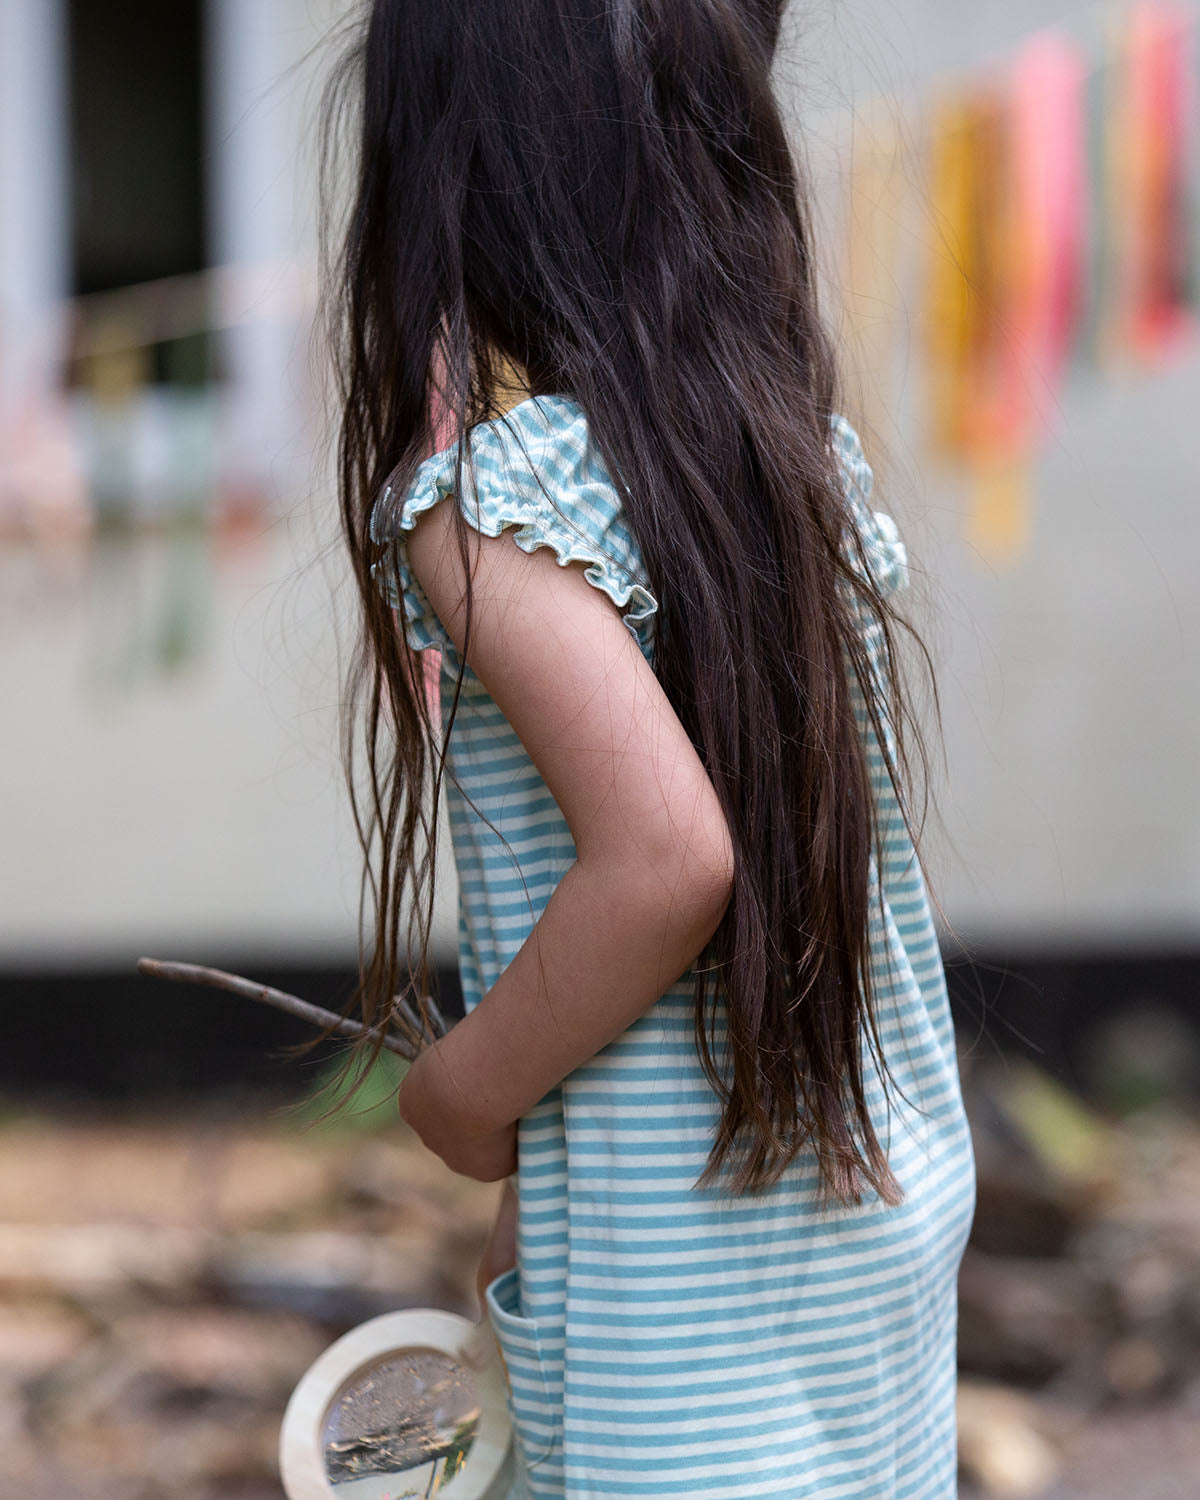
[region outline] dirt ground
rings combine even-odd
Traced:
[[[473,1276],[499,1189],[456,1178],[404,1132],[305,1128],[292,1119],[9,1119],[0,1135],[0,1495],[37,1500],[279,1500],[276,1447],[282,1409],[298,1377],[324,1347],[356,1322],[405,1306],[437,1306],[476,1317]]]
[[[275,1448],[284,1403],[301,1373],[324,1347],[354,1323],[403,1306],[437,1306],[477,1316],[472,1279],[499,1189],[454,1178],[401,1128],[306,1126],[290,1115],[222,1114],[183,1117],[95,1118],[13,1115],[0,1125],[0,1493],[25,1500],[280,1500]],[[966,1325],[979,1369],[964,1370],[960,1424],[964,1453],[963,1500],[1004,1495],[1036,1500],[1192,1500],[1200,1491],[1200,1380],[1163,1380],[1153,1338],[1139,1346],[1124,1330],[1104,1355],[1124,1395],[1082,1393],[1078,1382],[997,1379],[1014,1357],[994,1355],[972,1314]]]

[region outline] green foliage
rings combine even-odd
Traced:
[[[316,1129],[348,1133],[369,1133],[393,1126],[397,1123],[396,1096],[409,1064],[395,1054],[385,1050],[369,1068],[359,1061],[347,1070],[344,1058],[334,1059],[323,1068],[312,1090],[296,1108],[296,1117]]]

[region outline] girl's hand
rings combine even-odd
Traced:
[[[518,1200],[513,1179],[506,1181],[495,1221],[477,1271],[476,1286],[481,1312],[487,1316],[485,1290],[488,1284],[516,1264],[516,1233]]]
[[[457,1173],[480,1181],[497,1181],[512,1175],[517,1170],[517,1126],[515,1121],[497,1129],[484,1128],[471,1118],[456,1090],[447,1087],[448,1078],[437,1044],[425,1049],[410,1066],[398,1092],[397,1105],[401,1117],[415,1130],[425,1145]]]

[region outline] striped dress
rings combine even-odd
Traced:
[[[817,1211],[813,1162],[803,1154],[771,1190],[741,1198],[693,1187],[705,1164],[720,1111],[694,1050],[691,976],[685,975],[617,1039],[570,1075],[519,1122],[517,1266],[489,1285],[485,1303],[508,1370],[517,1467],[509,1500],[610,1500],[675,1496],[698,1500],[947,1500],[956,1495],[956,1279],[975,1204],[974,1158],[963,1108],[944,974],[921,872],[876,746],[872,774],[885,828],[882,904],[874,899],[873,951],[883,1044],[900,1093],[888,1108],[873,1067],[868,1069],[872,1115],[906,1200]],[[469,667],[449,742],[448,807],[458,879],[461,980],[467,1009],[478,1003],[518,951],[576,853],[566,822],[517,736]],[[459,501],[471,525],[494,537],[508,528],[523,551],[551,546],[559,563],[586,562],[585,578],[610,597],[651,663],[656,600],[582,409],[570,398],[532,397],[471,433],[475,488]],[[384,493],[371,520],[374,539],[390,543],[394,566],[376,572],[415,649],[442,649],[442,709],[447,716],[461,657],[405,563],[403,537],[420,513],[453,491],[453,451],[426,459],[404,498]],[[907,583],[906,556],[890,517],[868,510],[871,475],[852,428],[838,416],[833,429],[851,510],[878,580],[889,591]]]

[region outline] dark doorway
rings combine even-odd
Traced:
[[[74,291],[84,294],[200,270],[206,263],[204,120],[203,0],[69,0],[72,228]]]

